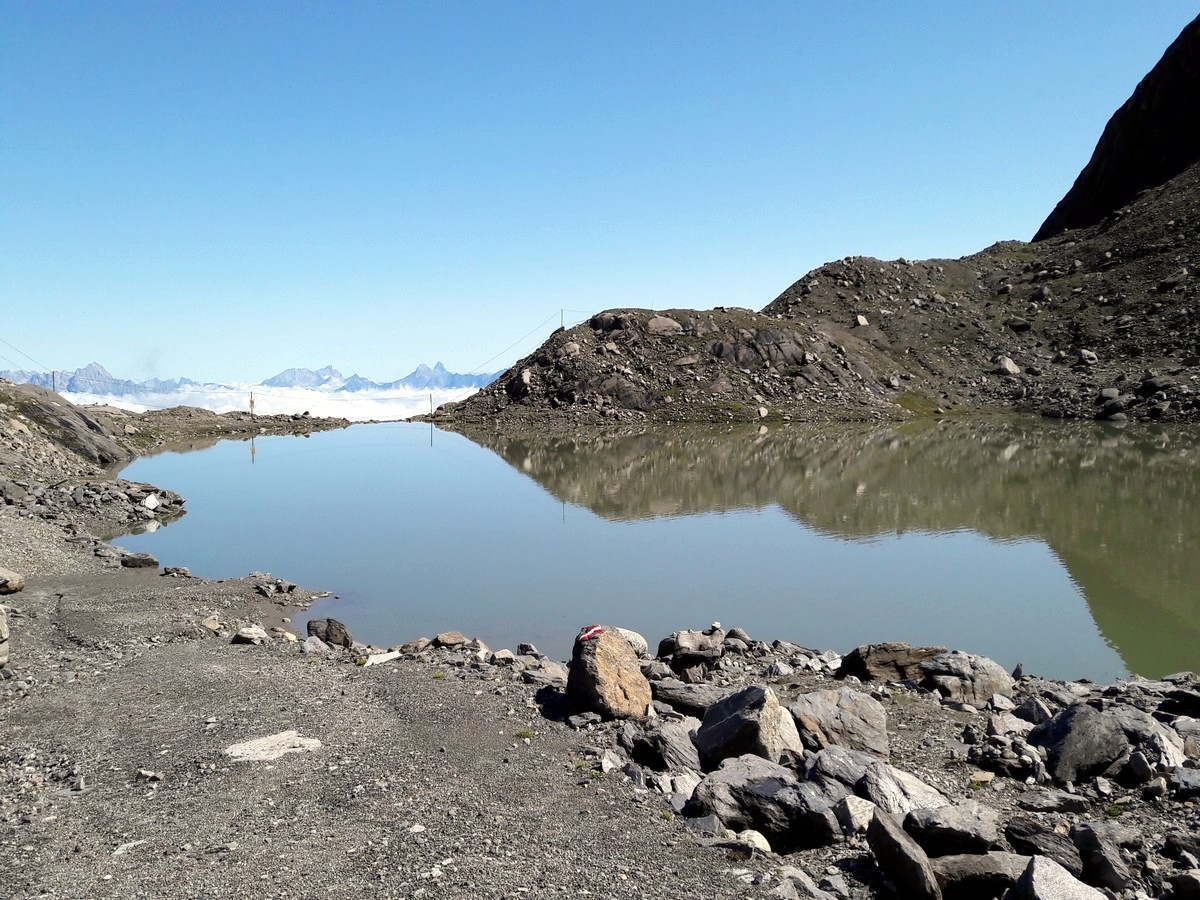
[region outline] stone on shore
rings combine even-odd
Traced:
[[[7,609],[2,605],[0,605],[0,668],[4,667],[8,664],[9,658],[9,628],[7,618]]]
[[[853,676],[865,681],[871,680],[900,681],[921,676],[919,664],[947,651],[947,647],[914,647],[902,642],[885,642],[859,646],[844,657],[838,673],[839,677]]]
[[[353,639],[349,631],[344,624],[334,618],[310,619],[307,624],[307,634],[311,637],[316,637],[332,646],[338,646],[349,649],[353,646]]]
[[[1080,702],[1065,709],[1046,722],[1035,727],[1029,734],[1027,740],[1032,745],[1046,748],[1048,752],[1047,770],[1061,783],[1074,782],[1104,773],[1129,753],[1130,744],[1117,719]]]
[[[864,693],[846,688],[837,690],[821,691],[802,694],[795,698],[788,708],[795,720],[802,741],[807,749],[818,750],[834,745],[872,753],[885,758],[889,755],[886,711],[878,701]]]
[[[262,627],[255,625],[241,627],[232,637],[231,643],[236,644],[262,645],[270,642],[270,636]]]
[[[711,667],[722,657],[725,632],[715,623],[704,631],[685,630],[675,632],[660,642],[657,654],[658,658],[666,660],[675,672],[683,672],[696,666]]]
[[[981,707],[995,695],[1010,696],[1015,683],[1009,673],[992,660],[985,657],[954,650],[938,655],[919,664],[925,686],[953,700]]]
[[[637,656],[630,644],[617,629],[605,626],[591,626],[582,630],[576,638],[568,673],[567,694],[574,710],[595,712],[607,718],[632,718],[646,716],[652,707],[650,685],[640,669]]]
[[[127,568],[157,568],[159,564],[158,560],[152,555],[148,553],[143,552],[139,553],[127,553],[120,556],[120,566]]]
[[[867,840],[879,866],[888,878],[896,886],[899,896],[916,900],[942,900],[942,894],[929,859],[922,848],[910,837],[892,816],[881,810],[877,809],[867,830]]]
[[[695,716],[702,719],[709,708],[732,693],[736,689],[704,683],[690,684],[673,678],[650,681],[653,700],[665,703],[683,715]]]
[[[690,734],[702,724],[697,718],[688,717],[681,720],[656,718],[649,720],[641,727],[633,723],[626,723],[618,737],[622,746],[636,763],[659,772],[701,771],[701,763],[698,753]]]
[[[23,590],[26,582],[24,576],[16,572],[0,566],[0,595],[5,595],[17,593]]]
[[[694,739],[702,761],[709,768],[715,767],[721,760],[752,753],[772,762],[779,762],[785,750],[802,755],[803,747],[794,720],[789,712],[780,705],[774,690],[760,685],[751,685],[725,698],[709,708]]]

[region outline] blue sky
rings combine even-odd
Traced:
[[[440,358],[454,371],[502,368],[535,347],[557,321],[616,306],[763,306],[809,269],[845,255],[955,257],[1001,239],[1029,238],[1085,164],[1105,123],[1197,10],[1191,2],[916,3],[696,2],[163,3],[2,1],[0,8],[0,337],[49,367],[74,368],[95,358],[118,376],[258,380],[289,366],[325,365],[385,381]],[[0,345],[0,368],[34,365],[10,346]]]

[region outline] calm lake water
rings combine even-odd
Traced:
[[[1200,665],[1200,432],[1008,421],[941,421],[881,429],[774,430],[766,435],[675,430],[604,440],[492,437],[478,443],[416,423],[374,424],[305,437],[272,437],[138,459],[121,475],[178,491],[188,499],[186,516],[153,533],[123,537],[116,542],[212,579],[263,571],[339,596],[316,603],[308,615],[342,619],[358,638],[384,646],[451,628],[478,635],[494,648],[530,641],[563,660],[579,627],[598,621],[628,626],[655,642],[673,630],[722,622],[758,637],[846,651],[863,642],[889,640],[962,648],[1045,676],[1109,681],[1130,671],[1154,677]]]

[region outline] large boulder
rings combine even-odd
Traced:
[[[680,672],[698,665],[710,667],[722,656],[725,633],[717,622],[704,631],[685,630],[675,632],[660,642],[656,656],[667,661],[673,670]]]
[[[917,809],[933,809],[949,805],[950,801],[939,791],[915,776],[882,762],[875,762],[870,765],[856,787],[856,793],[872,802],[885,812],[902,817]]]
[[[353,641],[352,636],[344,624],[334,618],[310,619],[306,625],[308,636],[317,638],[324,642],[333,646],[338,646],[348,649],[352,647]]]
[[[1130,752],[1130,744],[1118,720],[1085,704],[1075,704],[1060,712],[1047,722],[1037,726],[1028,734],[1027,741],[1032,745],[1046,748],[1048,752],[1047,770],[1060,782],[1075,782],[1104,773],[1124,758]]]
[[[697,787],[682,812],[689,817],[717,816],[725,827],[739,831],[750,827],[764,834],[775,851],[785,853],[807,847],[826,845],[841,840],[841,828],[833,811],[836,800],[816,785],[800,781],[792,770],[751,754],[724,760],[716,771],[709,773]]]
[[[942,894],[929,859],[922,849],[888,813],[877,809],[867,831],[867,840],[880,868],[896,887],[899,896],[916,900],[942,900]]]
[[[642,728],[628,722],[619,738],[622,745],[636,763],[659,772],[701,771],[701,764],[697,750],[692,740],[691,733],[700,726],[700,721],[690,716],[679,720],[658,718],[648,720]]]
[[[16,572],[6,568],[0,567],[0,595],[6,595],[19,592],[25,588],[25,577]]]
[[[919,664],[945,652],[947,648],[939,646],[931,647],[915,647],[899,642],[886,642],[858,646],[844,657],[838,672],[839,677],[853,676],[865,681],[871,680],[898,681],[920,677]]]
[[[919,664],[924,686],[954,700],[979,706],[985,704],[996,694],[1010,696],[1015,683],[1009,673],[993,661],[985,657],[954,650],[936,656]]]
[[[835,745],[887,757],[889,753],[886,710],[880,703],[865,693],[844,689],[812,692],[797,696],[788,708],[795,720],[802,741],[808,750],[819,750]]]
[[[694,738],[703,763],[710,769],[728,757],[752,754],[777,763],[786,750],[803,756],[803,747],[794,720],[789,712],[780,705],[774,690],[760,685],[751,685],[723,699],[708,709]]]
[[[931,857],[970,853],[980,853],[1000,848],[1002,844],[999,812],[973,801],[968,801],[960,804],[914,810],[905,817],[904,827]]]
[[[1052,859],[1076,878],[1082,874],[1083,868],[1082,858],[1074,842],[1069,838],[1031,819],[1017,816],[1011,819],[1005,829],[1005,837],[1016,852],[1028,856],[1044,856]]]
[[[711,706],[733,693],[734,689],[706,683],[689,684],[677,679],[671,678],[651,681],[651,690],[654,700],[667,704],[682,714],[702,718]]]
[[[1028,866],[1029,857],[1001,851],[953,855],[932,858],[930,862],[938,883],[946,900],[974,900],[1002,896],[1006,889],[1013,887]]]
[[[575,641],[568,673],[567,694],[574,710],[595,712],[607,718],[629,718],[646,716],[652,705],[650,686],[640,668],[637,654],[618,629],[602,626],[590,626],[581,630]]]

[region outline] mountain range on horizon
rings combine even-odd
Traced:
[[[319,369],[289,368],[260,382],[263,387],[300,388],[341,393],[405,389],[415,390],[473,388],[483,387],[495,380],[501,372],[475,375],[449,372],[440,361],[432,367],[421,364],[408,375],[398,380],[380,383],[356,374],[346,378],[330,365]],[[215,390],[245,387],[226,383],[200,382],[185,377],[170,379],[153,378],[140,381],[117,378],[99,363],[94,361],[73,371],[61,370],[42,372],[27,370],[0,370],[0,379],[50,388],[56,391],[117,397],[150,393],[157,394],[199,389]]]

